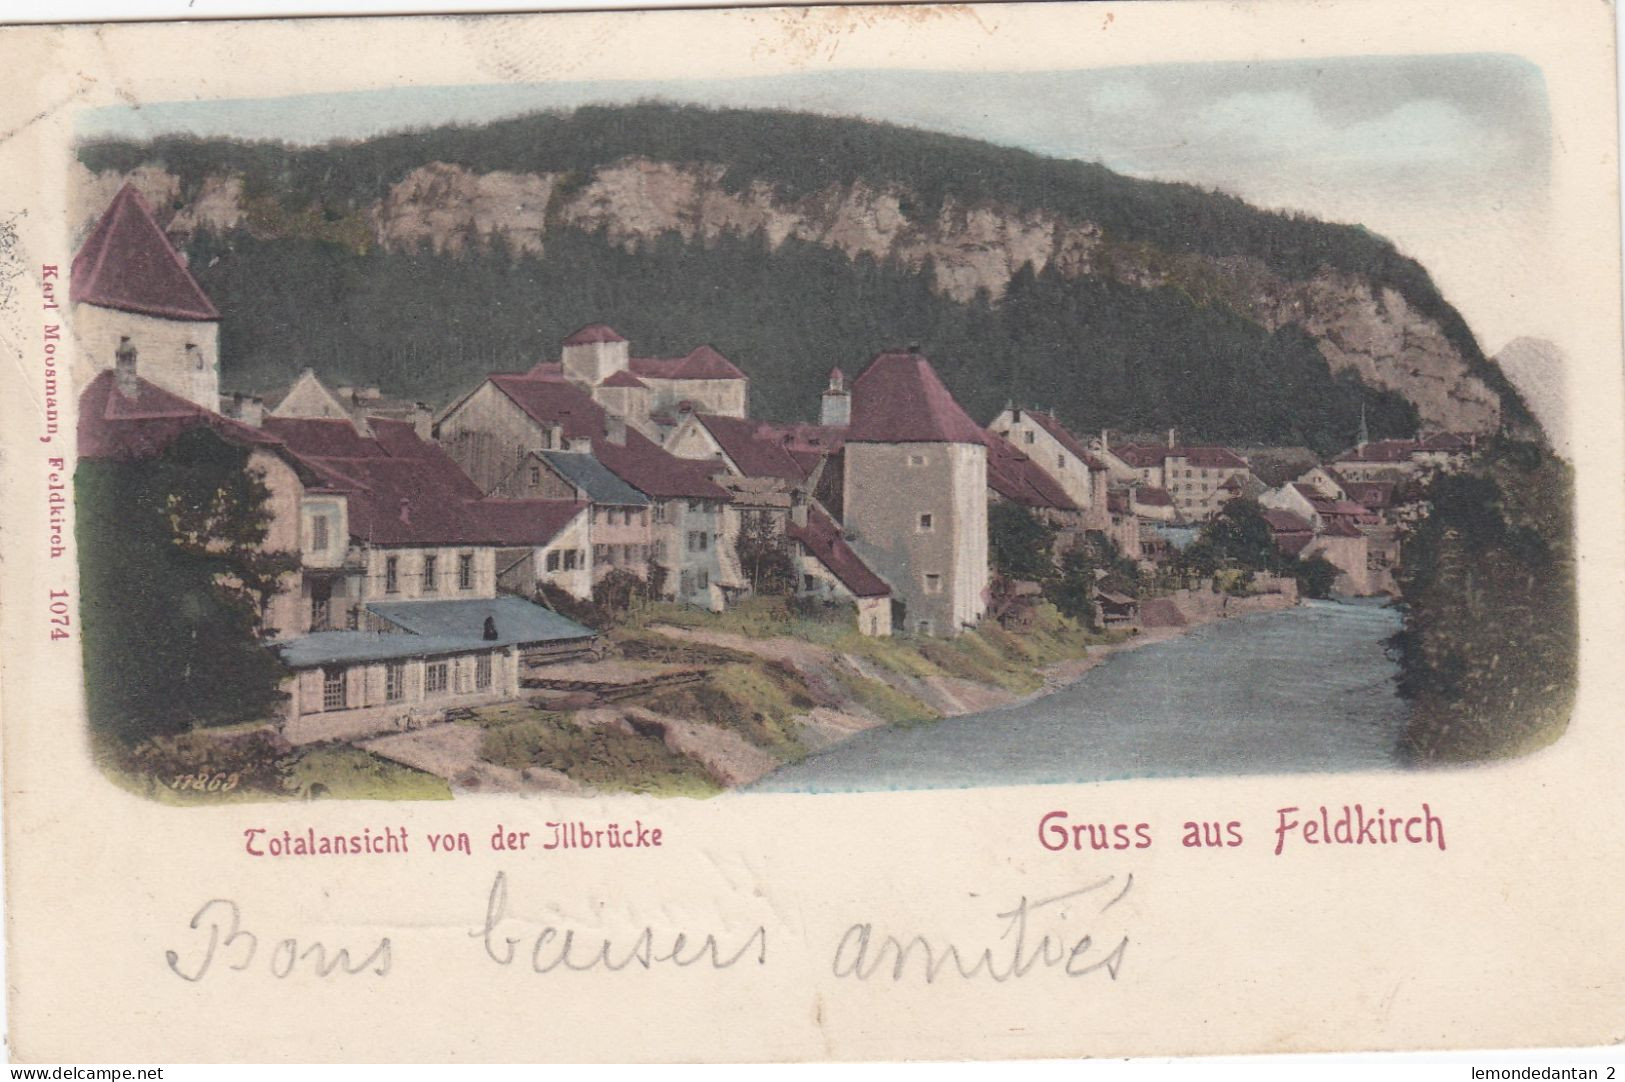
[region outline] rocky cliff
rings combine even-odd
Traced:
[[[220,231],[246,226],[258,236],[276,236],[305,230],[398,252],[423,246],[455,254],[501,241],[512,252],[545,255],[550,230],[571,226],[598,232],[628,250],[672,232],[701,245],[724,235],[761,235],[773,249],[791,238],[893,263],[926,275],[937,293],[966,303],[982,293],[995,302],[1024,265],[1074,278],[1101,278],[1143,289],[1176,288],[1207,304],[1223,304],[1269,330],[1295,325],[1313,337],[1334,372],[1351,371],[1368,385],[1397,392],[1415,404],[1423,424],[1455,430],[1492,431],[1505,404],[1482,360],[1465,355],[1460,338],[1389,285],[1325,264],[1302,280],[1282,276],[1255,256],[1172,252],[1146,243],[1115,239],[1098,222],[1045,210],[940,197],[934,207],[903,185],[856,180],[793,196],[768,181],[729,184],[725,163],[673,162],[631,155],[585,172],[480,171],[442,161],[427,161],[386,186],[381,197],[347,208],[342,215],[297,209],[247,195],[241,175],[211,173],[188,181],[151,163],[127,170],[78,171],[80,219],[87,226],[120,183],[133,180],[182,239],[200,229]]]

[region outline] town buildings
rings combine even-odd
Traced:
[[[1258,499],[1281,552],[1306,559],[1321,554],[1339,570],[1337,590],[1356,595],[1390,591],[1414,481],[1462,467],[1473,441],[1450,433],[1360,444],[1270,491],[1231,448],[1198,445],[1080,440],[1053,414],[1010,404],[984,427],[971,419],[917,348],[881,351],[850,382],[840,366],[830,369],[814,424],[752,419],[748,377],[709,344],[666,358],[632,357],[630,342],[605,323],[588,324],[562,341],[557,359],[486,377],[440,411],[363,386],[330,386],[308,368],[282,390],[221,397],[217,312],[132,186],[121,189],[76,256],[70,290],[76,336],[96,375],[81,396],[81,455],[132,459],[160,454],[180,433],[203,427],[239,449],[270,492],[268,549],[297,554],[298,567],[265,606],[262,634],[292,672],[285,729],[294,740],[331,738],[417,723],[452,706],[515,697],[528,667],[594,650],[594,632],[535,602],[560,593],[585,603],[611,583],[714,612],[763,588],[767,564],[802,601],[848,607],[857,630],[869,635],[956,636],[985,618],[996,593],[989,553],[989,506],[1016,505],[1053,529],[1061,552],[1096,533],[1150,570],[1177,550],[1159,530],[1197,529],[1235,499]],[[1112,621],[1132,620],[1134,598],[1106,592],[1096,602]]]

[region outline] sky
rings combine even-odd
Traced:
[[[145,138],[168,131],[311,143],[451,122],[478,122],[538,110],[654,99],[716,106],[785,108],[869,118],[982,139],[1055,157],[1093,160],[1131,176],[1184,181],[1233,193],[1262,206],[1366,225],[1423,262],[1491,354],[1518,335],[1556,336],[1539,322],[1539,261],[1529,255],[1545,241],[1552,144],[1544,78],[1536,65],[1508,55],[1443,55],[1233,63],[1168,64],[1049,72],[838,71],[719,80],[606,81],[454,87],[416,87],[247,101],[172,102],[104,108],[80,114],[82,135]]]

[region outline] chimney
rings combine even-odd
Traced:
[[[404,497],[399,500],[399,518],[402,523],[410,524],[411,520],[411,501]]]
[[[415,402],[410,413],[409,421],[418,437],[428,442],[434,438],[433,429],[433,412],[427,404],[420,402]]]
[[[921,347],[919,341],[912,341],[908,343],[907,350],[908,354],[917,355],[921,352]]]
[[[844,386],[844,373],[837,367],[832,369],[829,375],[829,384],[821,399],[820,424],[825,427],[847,427],[850,423],[850,394]]]
[[[1171,449],[1176,446],[1176,429],[1172,427],[1168,428],[1167,441],[1167,446]]]
[[[1103,427],[1101,431],[1100,440],[1100,446],[1103,451],[1109,451],[1109,442],[1108,429]]]
[[[497,641],[499,637],[493,615],[487,615],[484,621],[482,637],[484,641]]]
[[[264,415],[264,403],[262,397],[234,392],[231,399],[231,417],[255,428],[262,427]]]
[[[121,336],[119,345],[115,353],[115,385],[120,394],[127,398],[134,398],[137,393],[137,351],[128,336]]]
[[[605,435],[609,443],[624,447],[627,439],[627,426],[624,418],[615,414],[606,414],[605,425],[606,430]]]

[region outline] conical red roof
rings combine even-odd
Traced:
[[[219,314],[156,222],[148,205],[131,184],[123,185],[74,258],[70,279],[70,299],[103,307],[172,319],[203,321],[219,320]]]
[[[877,356],[852,385],[851,423],[846,434],[846,442],[943,442],[984,444],[985,434],[958,404],[924,355],[911,352],[891,351]]]

